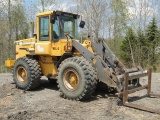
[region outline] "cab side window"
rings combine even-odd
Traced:
[[[40,32],[39,30],[40,36],[40,40],[45,41],[49,40],[49,17],[48,16],[46,17],[41,17],[39,23],[40,21],[39,25],[40,23],[39,27],[40,25]]]
[[[53,41],[55,42],[59,40],[60,33],[59,30],[59,21],[57,20],[55,20],[55,23],[53,25],[53,35],[52,33],[53,37]]]

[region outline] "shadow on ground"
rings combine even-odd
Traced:
[[[108,89],[108,88],[105,84],[101,83],[100,82],[97,86],[96,90],[92,96],[87,99],[81,101],[84,102],[88,102],[96,100],[102,98],[107,98],[111,97],[113,98],[117,96],[114,95],[115,91],[113,89],[112,91]],[[56,86],[58,85],[56,81],[57,80],[49,81],[46,79],[41,79],[41,85],[39,89],[37,90],[39,91],[45,89],[49,89],[58,91],[58,87]]]

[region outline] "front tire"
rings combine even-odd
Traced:
[[[58,69],[58,86],[61,93],[61,96],[68,99],[77,100],[81,100],[90,97],[95,90],[96,89],[97,81],[97,76],[95,70],[92,66],[86,59],[79,57],[71,57],[73,58],[68,58],[61,63]]]
[[[33,59],[25,57],[24,57],[17,59],[14,65],[13,72],[13,78],[15,82],[17,87],[24,90],[32,90],[38,87],[40,83],[41,71],[40,67],[37,61]]]

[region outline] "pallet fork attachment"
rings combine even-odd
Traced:
[[[130,102],[128,102],[128,97],[129,97],[128,95],[137,91],[144,90],[142,89],[147,89],[147,96],[150,97],[160,97],[160,95],[153,94],[151,91],[151,85],[152,73],[152,69],[148,69],[148,71],[139,75],[135,75],[129,76],[129,73],[126,72],[124,75],[124,80],[125,84],[123,92],[117,93],[115,94],[119,96],[117,97],[123,97],[123,105],[129,107],[141,110],[150,112],[158,114],[160,114],[160,109],[156,109],[148,107],[147,107],[140,105],[135,104]],[[128,84],[129,80],[137,78],[144,77],[144,76],[148,76],[148,84],[146,85],[144,85],[140,87],[134,88],[130,90],[128,90]]]

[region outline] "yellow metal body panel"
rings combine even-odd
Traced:
[[[81,44],[89,50],[89,51],[93,52],[93,50],[91,46],[91,41],[89,40],[84,40],[83,44]]]
[[[40,41],[42,42],[37,42],[35,45],[35,54],[38,55],[51,55],[51,42],[49,41]]]
[[[53,11],[48,11],[46,12],[38,13],[36,16],[36,17],[45,16],[53,14]]]
[[[5,66],[9,68],[12,68],[15,62],[15,60],[9,59],[7,60],[5,60]]]
[[[57,42],[52,42],[52,45],[51,56],[62,56],[65,52],[66,54],[65,47],[67,47],[67,40],[66,39],[62,39]],[[69,47],[70,45],[72,49],[72,44],[71,40],[68,44]]]
[[[31,53],[29,53],[30,50],[34,51],[34,46],[36,41],[35,38],[30,38],[28,39],[20,40],[15,42],[16,46],[16,59],[18,59],[19,58],[27,55]]]
[[[57,42],[43,41],[37,42],[35,45],[35,54],[38,55],[43,55],[58,56],[62,56],[65,52],[66,54],[66,52],[65,48],[69,46],[70,46],[71,50],[72,48],[72,44],[71,40],[68,44],[66,39],[62,39]]]
[[[57,60],[57,59],[55,56],[54,58],[49,56],[39,56],[39,61],[38,61],[40,65],[42,72],[45,76],[50,76],[50,77],[55,75],[57,73],[57,69],[54,65],[54,64]]]

